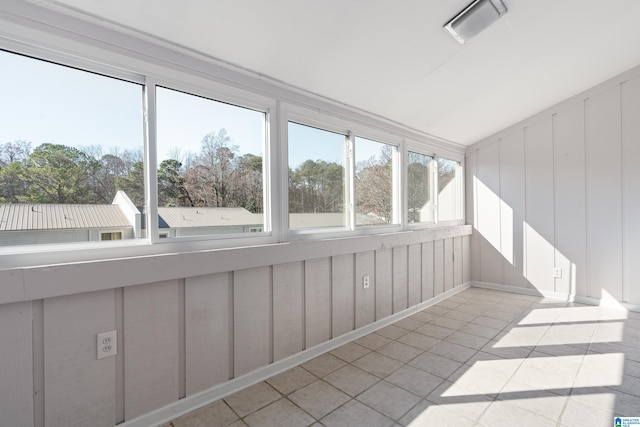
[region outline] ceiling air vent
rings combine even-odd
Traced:
[[[444,27],[461,45],[477,35],[507,12],[507,8],[501,0],[476,0],[469,5],[461,12],[451,19]]]

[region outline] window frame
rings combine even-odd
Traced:
[[[170,61],[168,54],[156,46],[148,57],[136,56],[81,34],[70,43],[70,36],[57,34],[54,38],[40,28],[35,34],[32,28],[10,24],[0,36],[0,49],[10,52],[142,85],[143,89],[144,160],[145,164],[145,200],[149,214],[157,213],[157,172],[155,92],[148,89],[161,86],[241,107],[265,112],[265,146],[263,156],[263,193],[266,231],[257,233],[194,236],[175,238],[160,238],[156,223],[152,221],[144,238],[105,242],[76,242],[0,247],[0,267],[12,267],[73,262],[88,260],[159,255],[175,252],[203,251],[307,240],[312,241],[410,231],[414,229],[460,225],[465,223],[464,147],[451,145],[379,117],[333,103],[314,96],[283,87],[281,92],[277,85],[244,76],[242,72],[194,54],[185,59],[184,64]],[[347,226],[329,230],[315,229],[293,232],[288,227],[288,156],[287,127],[289,120],[302,124],[346,135],[348,156],[345,184],[349,211]],[[407,149],[460,162],[459,182],[461,219],[424,225],[407,223]],[[355,226],[355,196],[353,174],[355,170],[354,142],[356,136],[395,146],[393,197],[394,209],[394,225]]]

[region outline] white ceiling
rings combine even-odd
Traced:
[[[186,0],[49,0],[44,2],[72,9],[149,34],[312,92],[381,116],[440,138],[469,145],[556,103],[640,64],[640,0],[503,0],[510,12],[477,38],[462,47],[441,27],[472,0]]]

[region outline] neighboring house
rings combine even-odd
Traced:
[[[114,240],[132,239],[146,236],[146,216],[143,209],[136,208],[124,191],[119,191],[111,205],[101,204],[85,205],[73,204],[0,204],[0,246],[52,243]],[[262,232],[264,228],[264,214],[252,213],[243,208],[181,207],[159,207],[158,212],[158,225],[160,238],[203,235]],[[335,227],[344,226],[345,216],[341,213],[294,213],[289,216],[290,228]],[[374,225],[379,222],[373,217],[358,213],[358,223],[364,225]]]
[[[125,213],[119,205],[49,204],[11,204],[0,204],[0,246],[51,243],[130,239],[134,238],[134,228]]]

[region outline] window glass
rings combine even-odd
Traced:
[[[408,223],[425,223],[434,221],[434,205],[431,193],[432,171],[432,164],[433,158],[430,156],[409,151],[408,154],[407,173],[408,199]]]
[[[158,215],[159,233],[177,237],[185,236],[255,232],[264,228],[263,172],[263,157],[265,142],[265,113],[220,102],[166,88],[158,87],[156,91],[157,115],[158,201]]]
[[[142,231],[136,220],[144,203],[143,162],[143,89],[140,85],[7,52],[0,51],[0,196],[0,245],[10,245],[91,241],[101,241],[101,232],[110,233],[109,229],[117,229],[122,239],[141,237]]]
[[[396,149],[394,146],[362,138],[356,136],[355,141],[355,190],[356,212],[356,225],[368,225],[389,224],[393,223],[393,154]]]
[[[460,163],[455,161],[449,160],[439,157],[437,161],[438,167],[438,221],[444,221],[462,219],[461,206],[461,179],[458,175]]]
[[[347,139],[344,135],[299,124],[289,121],[288,128],[289,205],[289,227],[293,229],[299,228],[322,227],[342,227],[346,226],[345,205],[345,148]]]

